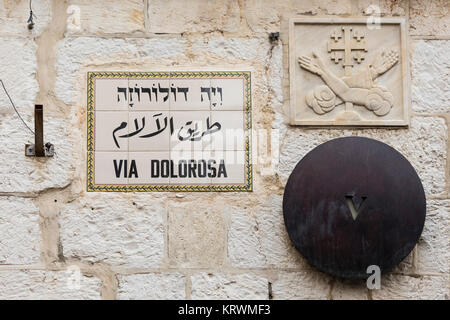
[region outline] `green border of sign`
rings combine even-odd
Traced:
[[[194,72],[174,71],[168,72],[88,72],[87,77],[87,185],[87,191],[92,192],[151,192],[155,191],[160,192],[168,191],[185,192],[249,192],[253,191],[253,181],[251,151],[252,112],[251,75],[251,71],[196,71]],[[213,185],[104,185],[94,185],[94,118],[93,111],[95,111],[95,79],[115,79],[132,78],[137,77],[142,79],[163,78],[191,79],[194,78],[209,78],[213,79],[228,78],[228,79],[239,78],[244,80],[244,98],[245,144],[245,184]]]

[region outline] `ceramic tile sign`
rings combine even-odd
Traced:
[[[290,80],[290,123],[294,125],[315,126],[407,126],[409,122],[409,77],[406,40],[405,21],[400,18],[381,18],[378,25],[368,24],[368,18],[295,18],[290,20],[290,52],[289,56]]]
[[[87,191],[252,191],[251,140],[251,73],[247,71],[228,71],[224,72],[88,72],[88,98],[87,127],[88,144]]]

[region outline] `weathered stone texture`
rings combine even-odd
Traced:
[[[177,265],[181,267],[210,267],[222,265],[226,254],[225,252],[226,226],[222,212],[224,210],[214,202],[208,203],[203,202],[202,206],[199,206],[197,201],[191,202],[170,203],[168,208],[169,214],[169,233],[168,237],[169,259],[172,265]]]
[[[240,299],[268,299],[268,280],[258,275],[250,274],[222,274],[202,273],[191,276],[192,287],[191,298],[194,299],[223,299],[227,300]]]
[[[418,277],[394,275],[388,275],[381,278],[381,288],[378,290],[371,290],[372,298],[376,300],[383,299],[400,299],[429,300],[440,300],[444,299],[448,300],[450,297],[450,280],[448,275],[444,276],[422,276]]]
[[[271,96],[270,94],[271,99],[269,102],[270,106],[275,110],[282,106],[283,100],[283,79],[284,75],[283,68],[283,48],[281,44],[276,44],[272,49],[269,56],[270,56],[269,66],[268,73],[268,87],[269,85]]]
[[[358,14],[363,14],[369,16],[377,17],[392,16],[403,16],[407,14],[408,10],[408,1],[400,0],[359,0],[357,3],[358,10]]]
[[[25,128],[17,117],[15,113],[10,111],[0,119],[0,140],[9,142],[0,145],[0,165],[2,169],[0,171],[0,192],[10,193],[19,192],[27,193],[34,192],[38,192],[50,188],[59,188],[67,186],[71,181],[73,175],[74,165],[80,163],[73,158],[72,151],[72,141],[68,129],[68,122],[64,119],[45,115],[45,106],[44,109],[44,128],[45,142],[50,142],[54,144],[56,153],[55,157],[37,159],[33,157],[26,157],[24,153],[25,143],[34,143],[34,138],[29,131]],[[28,110],[28,117],[24,117],[30,125],[35,121],[32,118],[34,111]]]
[[[71,271],[60,271],[56,272],[52,271],[32,270],[27,271],[23,270],[12,271],[8,270],[0,270],[0,299],[15,300],[56,300],[87,300],[100,299],[101,285],[101,281],[97,278],[80,275],[79,282]]]
[[[376,139],[389,144],[405,156],[416,170],[422,181],[425,191],[427,195],[436,195],[445,193],[446,169],[446,147],[448,138],[447,129],[444,119],[436,117],[413,117],[411,120],[411,125],[409,129],[373,129],[353,130],[309,129],[293,128],[288,131],[283,142],[280,158],[280,163],[279,170],[283,183],[286,183],[287,179],[297,163],[304,156],[315,147],[329,140],[343,136],[348,136],[352,135],[363,136]]]
[[[3,88],[0,87],[0,116],[0,141],[9,141],[0,145],[0,162],[2,167],[0,175],[0,192],[12,193],[17,192],[35,192],[48,188],[65,186],[70,182],[71,172],[71,144],[67,129],[67,123],[64,119],[56,118],[47,115],[44,109],[45,142],[53,142],[57,153],[56,157],[49,159],[33,159],[24,156],[25,143],[34,142],[34,138],[31,133],[22,123],[14,111],[8,98],[3,92]],[[33,114],[34,100],[39,89],[36,79],[37,64],[36,55],[37,45],[31,40],[6,38],[0,38],[0,71],[1,77],[15,105],[29,127],[34,128]]]
[[[244,12],[246,21],[250,29],[255,32],[274,32],[279,31],[282,18],[283,14],[287,11],[288,7],[284,2],[280,1],[260,0],[250,0],[244,2]]]
[[[412,51],[412,94],[412,109],[417,112],[434,113],[443,113],[450,112],[450,85],[449,81],[450,67],[450,63],[447,54],[450,50],[450,40],[437,40],[429,41],[421,40],[413,42]]]
[[[254,128],[258,127],[265,115],[260,112],[265,109],[270,112],[276,107],[280,105],[282,100],[281,85],[281,79],[277,79],[278,75],[282,74],[282,66],[281,45],[271,45],[266,34],[248,39],[242,38],[214,37],[202,39],[195,39],[192,43],[187,55],[189,59],[186,63],[192,64],[192,58],[201,66],[210,70],[215,66],[219,69],[240,70],[248,70],[252,71],[252,94],[253,124]],[[272,89],[270,83],[277,85]],[[269,100],[276,99],[273,104]]]
[[[100,34],[123,33],[135,33],[144,31],[144,0],[110,0],[106,2],[101,1],[81,0],[69,0],[69,6],[76,7],[68,12],[69,25],[73,25],[69,29],[70,33],[84,33]],[[76,16],[79,11],[79,22]]]
[[[262,203],[262,205],[252,209],[244,209],[237,207],[228,208],[231,213],[231,222],[230,229],[228,233],[228,255],[234,267],[265,267],[286,268],[305,267],[306,263],[299,253],[294,248],[285,229],[282,210],[282,197],[274,195]]]
[[[329,299],[330,283],[331,278],[315,270],[311,270],[307,272],[279,272],[277,280],[273,282],[272,287],[273,299],[289,299],[287,300],[296,299],[306,300],[313,299]]]
[[[60,228],[62,245],[65,257],[82,259],[86,261],[95,262],[101,261],[116,266],[138,267],[145,268],[160,266],[164,255],[164,231],[163,218],[166,210],[164,204],[160,201],[147,202],[145,206],[139,206],[132,197],[122,196],[118,194],[92,193],[67,205],[60,213]]]
[[[368,290],[366,286],[366,280],[347,280],[335,279],[332,285],[331,295],[331,299],[336,300],[368,300]]]
[[[40,237],[38,220],[39,218],[39,211],[32,199],[12,197],[0,197],[0,264],[28,264],[39,263],[40,255]]]
[[[34,21],[35,24],[33,29],[29,30],[27,26],[27,21],[30,15],[29,0],[17,0],[13,1],[9,0],[2,0],[0,3],[0,36],[12,36],[27,37],[31,39],[40,35],[48,26],[52,15],[51,0],[33,0],[32,5],[33,12],[35,16]]]
[[[419,273],[450,273],[450,267],[450,200],[431,200],[427,202],[427,212],[424,229],[418,244],[416,268]]]
[[[34,100],[39,89],[36,78],[37,64],[36,54],[37,46],[33,40],[29,39],[5,38],[0,38],[0,74],[5,86],[18,109],[24,113],[29,112],[34,104]],[[1,91],[0,98],[1,114],[3,119],[4,115],[15,113],[8,98],[4,93],[2,87],[0,86]],[[12,125],[21,126],[18,118]],[[32,127],[32,122],[29,122]]]
[[[165,300],[169,299],[174,300],[186,299],[186,277],[177,273],[153,273],[151,274],[145,274],[123,275],[118,275],[119,286],[117,295],[118,299],[125,300],[135,300],[139,299],[158,300]]]
[[[198,32],[202,33],[215,31],[226,32],[235,32],[239,30],[240,20],[240,9],[238,4],[238,0],[227,0],[229,1],[213,0],[209,1],[203,0],[191,0],[188,5],[184,0],[157,0],[149,2],[148,11],[148,31],[154,33],[194,33]]]
[[[120,64],[130,63],[126,65],[125,70],[136,69],[136,64],[153,63],[155,69],[159,62],[159,68],[161,68],[161,60],[164,60],[166,65],[170,63],[169,58],[175,59],[176,56],[184,51],[185,47],[185,40],[173,39],[160,39],[156,38],[150,39],[107,39],[97,38],[81,37],[79,38],[66,38],[58,43],[56,68],[57,76],[55,86],[55,90],[57,97],[66,103],[71,104],[76,102],[85,104],[85,95],[80,92],[80,87],[85,87],[86,76],[86,72],[95,70],[104,71],[111,65],[116,66]],[[142,68],[137,68],[138,71],[142,71]],[[90,68],[86,69],[89,64]]]
[[[298,8],[299,6],[303,6],[303,10],[299,13],[304,13],[308,14],[311,6],[318,6],[318,14],[335,15],[345,15],[350,13],[352,5],[351,0],[312,0],[312,4],[301,0],[295,0],[292,4],[293,8]]]
[[[243,10],[245,19],[251,31],[256,32],[275,32],[280,30],[281,23],[294,15],[300,15],[304,14],[309,15],[341,15],[350,14],[352,6],[350,0],[311,0],[307,1],[303,0],[277,1],[265,0],[249,0],[244,2]]]
[[[249,39],[237,38],[215,37],[207,39],[199,39],[192,43],[192,51],[196,52],[203,51],[214,54],[220,58],[231,60],[245,60],[252,64],[257,63],[266,63],[269,56],[269,51],[271,47],[267,37],[257,37]]]
[[[448,36],[450,33],[450,2],[447,0],[410,0],[410,35],[435,36]]]

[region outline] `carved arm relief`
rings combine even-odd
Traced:
[[[400,126],[407,125],[409,121],[409,87],[409,74],[406,56],[406,48],[405,23],[403,19],[387,18],[382,20],[381,27],[374,30],[368,27],[365,18],[295,18],[291,20],[290,48],[291,106],[291,124],[308,125],[335,125]]]

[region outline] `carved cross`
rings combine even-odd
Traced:
[[[335,41],[336,43],[341,37],[342,39],[342,35],[341,32],[340,32],[336,29],[334,30],[333,31],[330,36],[331,36],[331,39],[332,37]]]
[[[362,38],[364,38],[364,32],[357,30],[356,29],[353,33],[353,36],[358,42],[361,41]]]
[[[340,60],[342,60],[343,59],[342,54],[342,52],[338,52],[334,51],[331,54],[331,59],[334,60],[335,64],[338,64]]]
[[[365,59],[364,55],[359,51],[358,51],[354,54],[354,58],[358,63],[358,64],[362,63],[360,62]]]
[[[338,51],[342,51],[344,54],[344,58],[343,65],[345,69],[345,75],[350,77],[351,73],[351,69],[354,64],[352,57],[352,51],[367,51],[367,46],[365,40],[363,40],[364,36],[363,32],[357,31],[353,32],[353,37],[352,34],[352,27],[344,26],[342,28],[344,36],[342,41],[337,41],[336,38],[338,31],[336,30],[331,34],[331,38],[334,38],[335,40],[330,40],[328,43],[328,52],[331,53]],[[332,55],[332,59],[336,60],[336,55]]]

